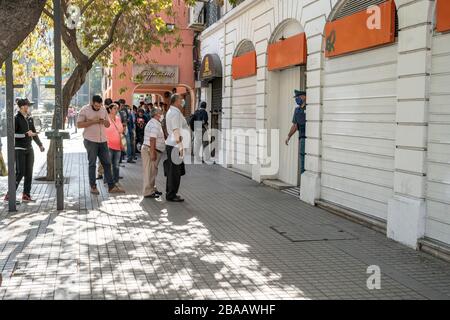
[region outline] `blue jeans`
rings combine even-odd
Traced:
[[[109,149],[106,142],[102,143],[98,143],[94,142],[84,139],[84,145],[86,149],[88,157],[89,167],[89,182],[91,187],[96,186],[96,161],[98,157],[104,169],[104,174],[105,180],[108,184],[109,188],[113,188],[115,184],[112,177],[111,168],[111,160],[110,156]]]
[[[121,151],[113,150],[114,149],[109,149],[109,150],[111,161],[112,171],[113,181],[116,185],[119,181],[119,162],[121,155]]]

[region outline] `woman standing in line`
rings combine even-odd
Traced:
[[[121,140],[124,129],[121,120],[120,116],[118,115],[119,107],[116,103],[111,103],[107,108],[107,110],[111,124],[111,126],[105,130],[107,141],[111,159],[112,171],[113,177],[113,181],[116,185],[119,184],[119,161],[121,156],[122,148],[122,144]]]

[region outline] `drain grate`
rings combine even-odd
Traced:
[[[292,242],[301,242],[322,241],[345,240],[355,240],[358,238],[356,236],[348,232],[337,226],[330,224],[318,224],[314,225],[295,225],[273,226],[270,228],[287,239]]]
[[[300,188],[298,187],[293,187],[291,188],[290,188],[282,190],[282,192],[288,194],[297,198],[300,196]]]

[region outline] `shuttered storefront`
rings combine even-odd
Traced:
[[[425,235],[430,238],[435,239],[450,244],[450,33],[440,34],[434,36],[432,47],[432,68],[431,75],[430,96],[428,150],[428,167],[427,174],[428,178],[427,189],[427,202],[428,210]]]
[[[321,183],[321,195],[322,199],[383,220],[387,220],[388,202],[393,195],[394,173],[395,131],[397,67],[397,44],[394,43],[325,59],[323,82],[322,178]],[[385,1],[348,1],[335,16],[342,18],[370,5],[380,3]]]
[[[256,129],[256,76],[245,78],[244,79],[234,80],[232,92],[232,129],[239,131],[240,130]],[[249,140],[242,134],[236,134],[234,144],[233,142],[234,148],[233,163],[232,167],[249,176],[252,174],[252,166],[249,161],[251,155],[256,156],[253,152],[255,148],[249,148]],[[241,159],[246,159],[246,164],[238,164],[238,157]]]

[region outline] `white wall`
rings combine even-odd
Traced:
[[[416,246],[416,240],[424,235],[450,244],[450,217],[448,164],[450,155],[448,129],[450,121],[448,111],[449,91],[450,35],[436,35],[432,41],[432,16],[434,0],[396,0],[399,20],[399,33],[398,44],[340,58],[342,62],[359,65],[362,70],[347,71],[337,59],[325,60],[323,49],[323,32],[327,17],[339,0],[247,0],[237,8],[228,12],[216,26],[223,36],[224,89],[223,106],[229,116],[223,119],[222,128],[230,128],[233,102],[231,71],[232,57],[238,43],[244,39],[250,39],[256,47],[258,68],[256,79],[256,129],[269,128],[274,122],[268,109],[273,103],[266,62],[266,50],[271,36],[278,25],[287,19],[297,19],[307,34],[307,114],[306,173],[302,175],[301,200],[311,204],[322,198],[331,199],[335,202],[386,220],[388,225],[388,236],[412,247]],[[220,37],[207,30],[201,53],[213,53],[217,48]],[[346,188],[345,197],[339,197],[337,192],[331,197],[329,189]],[[254,179],[260,181],[262,177],[255,171]],[[351,193],[357,194],[352,199],[347,196]],[[364,99],[369,93],[374,99]],[[340,174],[345,175],[345,181],[340,178]]]

